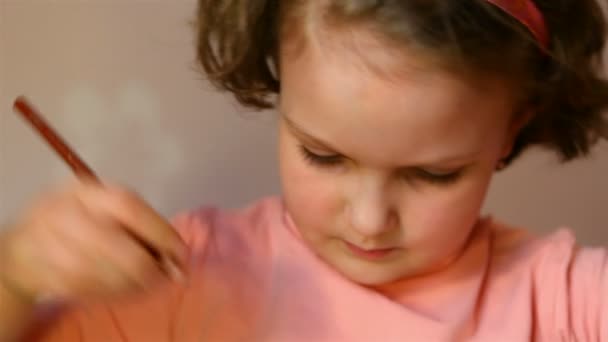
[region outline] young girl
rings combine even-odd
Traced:
[[[608,105],[608,83],[598,76],[606,26],[596,0],[310,0],[199,0],[198,57],[212,83],[232,92],[241,103],[254,108],[277,108],[280,118],[279,151],[283,190],[282,198],[265,198],[238,212],[207,207],[180,215],[172,222],[178,233],[136,195],[117,185],[73,184],[42,196],[0,238],[0,340],[52,341],[584,341],[608,341],[608,255],[605,249],[576,248],[572,233],[564,229],[545,237],[535,237],[487,217],[480,217],[480,209],[493,174],[513,162],[528,146],[543,145],[567,160],[586,154],[597,139],[608,137],[606,118],[601,115]],[[145,246],[170,257],[178,267],[171,282]],[[36,297],[62,304],[59,310],[43,314]]]

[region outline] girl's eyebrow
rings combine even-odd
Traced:
[[[306,132],[285,114],[281,114],[282,119],[285,121],[288,127],[294,134],[299,136],[322,148],[325,148],[338,154],[346,156],[330,144]],[[450,156],[444,156],[436,159],[436,160],[417,163],[417,167],[432,167],[433,165],[444,164],[459,164],[465,162],[469,165],[471,164],[471,160],[475,159],[482,151],[477,151],[474,153]],[[394,168],[400,170],[410,169],[412,165],[399,165]]]
[[[339,153],[339,151],[331,146],[332,145],[328,143],[319,138],[316,137],[306,132],[301,128],[292,120],[285,114],[281,114],[281,116],[286,123],[290,130],[296,134],[308,140],[312,143]]]

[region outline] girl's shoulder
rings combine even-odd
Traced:
[[[570,228],[560,228],[549,234],[541,235],[532,234],[523,229],[516,228],[492,221],[488,226],[490,241],[489,286],[504,297],[514,298],[528,298],[525,302],[531,303],[538,333],[549,332],[561,334],[550,336],[563,340],[594,340],[608,341],[608,250],[604,247],[585,247],[577,244],[575,235]]]
[[[559,269],[565,272],[576,271],[576,267],[584,267],[590,263],[595,264],[601,261],[604,267],[608,267],[607,260],[608,256],[606,247],[594,247],[582,246],[578,244],[573,230],[567,227],[561,227],[548,234],[538,234],[524,228],[510,226],[487,218],[487,227],[490,233],[490,238],[492,254],[495,263],[505,267],[512,267],[521,264],[533,268],[535,272],[543,273],[550,270],[555,271]]]
[[[284,224],[284,206],[281,198],[277,196],[269,196],[257,200],[244,207],[235,209],[226,209],[215,206],[206,205],[179,213],[173,218],[172,223],[184,241],[194,254],[206,252],[211,242],[213,247],[227,249],[249,247],[268,243],[271,238],[270,232],[278,226]]]
[[[236,225],[258,226],[263,220],[281,218],[284,212],[284,208],[282,200],[279,196],[267,196],[254,201],[243,207],[232,209],[228,209],[213,205],[202,205],[194,208],[181,211],[174,216],[172,221],[176,229],[181,232],[185,230],[200,228],[204,226],[227,225]]]

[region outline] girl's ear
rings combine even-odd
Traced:
[[[534,108],[529,108],[515,115],[510,125],[506,141],[501,154],[501,160],[507,158],[511,153],[515,142],[521,130],[531,121],[535,114]]]

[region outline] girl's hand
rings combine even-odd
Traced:
[[[35,299],[41,297],[65,300],[100,299],[148,289],[171,276],[176,278],[184,268],[187,249],[174,229],[137,195],[121,187],[79,182],[65,187],[56,193],[48,193],[41,196],[10,230],[4,232],[0,237],[0,285],[17,294]],[[163,267],[159,260],[160,255],[165,256],[165,260],[171,260],[176,267]]]

